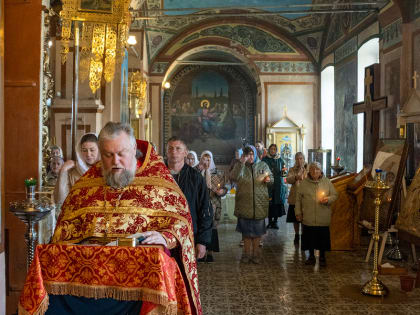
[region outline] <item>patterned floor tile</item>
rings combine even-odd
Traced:
[[[375,314],[400,314],[404,315],[420,314],[420,288],[406,294],[400,291],[399,277],[393,276],[382,276],[381,280],[390,288],[390,296],[382,300],[363,296],[359,293],[363,283],[370,279],[372,270],[372,262],[364,263],[365,248],[351,252],[331,252],[327,254],[327,268],[304,266],[305,255],[293,242],[294,232],[291,224],[286,224],[283,218],[279,231],[269,230],[264,239],[263,252],[263,261],[260,265],[240,263],[242,249],[239,245],[241,237],[235,230],[235,224],[229,223],[219,225],[220,252],[214,254],[215,263],[199,263],[199,281],[204,315],[226,315],[315,314],[325,315],[330,314]]]

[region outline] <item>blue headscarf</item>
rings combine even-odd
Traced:
[[[240,148],[236,150],[238,152],[239,158],[242,156],[243,152],[244,151]]]
[[[253,163],[255,163],[259,161],[259,160],[256,148],[252,145],[248,145],[245,147],[249,147],[253,150],[254,154],[254,158]]]

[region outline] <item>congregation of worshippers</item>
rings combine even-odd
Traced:
[[[323,173],[321,163],[315,162],[308,164],[302,152],[296,152],[292,166],[288,167],[285,161],[290,153],[286,147],[282,155],[276,144],[270,144],[266,149],[262,141],[258,141],[254,144],[245,143],[237,149],[227,171],[219,171],[216,167],[212,152],[208,150],[197,152],[188,147],[182,138],[174,136],[168,140],[166,147],[166,158],[160,157],[187,200],[189,213],[191,217],[194,236],[196,262],[211,263],[215,261],[214,253],[220,251],[218,229],[222,216],[222,198],[228,194],[235,196],[234,214],[237,218],[236,231],[242,235],[242,239],[238,245],[244,248],[240,261],[244,264],[261,264],[263,240],[269,229],[279,230],[278,219],[286,215],[286,222],[292,224],[295,232],[294,243],[300,246],[303,251],[307,251],[306,265],[315,265],[315,250],[319,250],[319,265],[326,268],[326,259],[325,252],[331,250],[329,225],[331,221],[331,204],[336,200],[338,195],[330,180]],[[118,166],[117,159],[99,147],[100,140],[95,133],[85,133],[76,145],[76,159],[64,161],[62,148],[55,145],[50,147],[50,160],[47,177],[47,186],[54,186],[54,200],[57,206],[54,218],[59,218],[62,206],[72,187],[84,174],[104,156],[112,159],[110,166]],[[131,126],[118,123],[109,123],[104,129],[117,126],[117,131],[132,136]],[[115,189],[123,187],[123,183],[116,178],[112,181],[106,180]],[[137,157],[146,154],[137,150]],[[153,151],[157,148],[152,143]],[[142,241],[147,244],[147,240]]]
[[[281,216],[294,232],[293,246],[303,252],[303,266],[328,269],[327,252],[332,251],[332,240],[337,228],[331,226],[335,215],[342,215],[339,208],[333,211],[338,199],[346,194],[337,192],[336,179],[347,179],[348,175],[327,176],[321,163],[314,161],[308,162],[303,151],[292,154],[289,146],[272,143],[266,148],[263,142],[249,143],[245,141],[234,152],[234,157],[227,168],[218,171],[212,151],[195,152],[181,137],[172,136],[161,150],[165,156],[159,155],[156,147],[150,142],[136,139],[132,127],[127,123],[107,122],[98,135],[91,133],[83,134],[75,147],[76,159],[64,161],[61,147],[50,146],[50,163],[48,173],[48,183],[53,189],[55,211],[52,236],[48,244],[37,247],[38,258],[33,261],[28,273],[25,286],[19,307],[27,309],[46,309],[46,314],[72,314],[105,309],[107,314],[142,314],[147,310],[153,310],[158,314],[168,312],[171,303],[156,297],[163,294],[176,300],[178,310],[188,314],[202,314],[199,286],[199,264],[217,264],[219,252],[223,251],[218,231],[226,216],[234,216],[241,255],[237,259],[238,265],[256,268],[264,263],[264,242],[270,230],[278,230]],[[39,268],[49,291],[36,303],[31,303]],[[116,253],[106,248],[123,248],[127,239],[136,252]],[[234,199],[234,209],[229,210],[222,202],[228,197]],[[172,285],[156,288],[156,273],[162,284],[169,280]],[[111,265],[102,265],[105,256],[110,256]],[[48,277],[63,268],[62,276]],[[349,231],[342,231],[340,239],[345,239]],[[84,260],[86,255],[94,255],[88,261]],[[90,271],[87,276],[83,270],[93,267]],[[120,278],[125,279],[123,284],[118,282]],[[384,181],[392,180],[387,176]]]

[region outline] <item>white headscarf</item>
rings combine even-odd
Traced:
[[[207,170],[203,169],[201,172],[201,173],[205,178],[207,186],[210,189],[212,189],[211,180],[211,172],[216,169],[213,158],[213,154],[210,151],[206,150],[201,153],[200,160],[205,155],[209,155],[210,157],[210,164],[208,169]]]
[[[188,151],[188,154],[192,154],[194,157],[194,162],[192,166],[190,167],[194,167],[197,166],[197,165],[199,162],[197,154],[195,151]]]
[[[210,162],[209,171],[211,172],[216,169],[216,167],[213,159],[213,155],[210,151],[206,150],[201,153],[200,159],[205,155],[209,155],[210,157]]]
[[[95,133],[87,133],[83,135],[82,135],[79,140],[76,146],[76,167],[79,173],[82,175],[90,168],[90,166],[86,164],[86,163],[83,159],[81,149],[81,140],[85,135],[90,134],[97,136]]]

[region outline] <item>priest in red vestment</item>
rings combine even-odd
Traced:
[[[109,241],[139,233],[145,237],[141,244],[160,244],[173,251],[179,250],[182,263],[180,267],[187,287],[189,303],[193,314],[202,314],[199,293],[192,224],[187,202],[183,194],[160,157],[155,152],[149,142],[135,140],[132,128],[127,124],[108,122],[99,134],[99,147],[102,159],[89,169],[73,186],[63,205],[52,240],[56,244],[103,244]],[[145,308],[149,307],[144,302],[140,314],[145,314]],[[105,297],[111,297],[105,293]]]

